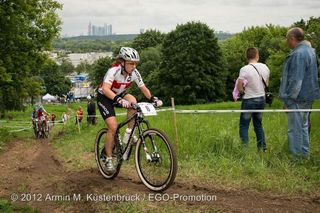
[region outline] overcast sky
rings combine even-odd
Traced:
[[[63,23],[61,35],[66,35],[70,36],[77,35],[87,35],[89,22],[95,25],[112,24],[114,33],[121,34],[139,33],[141,28],[146,29],[157,29],[163,32],[168,32],[174,29],[177,24],[181,24],[190,21],[200,21],[205,23],[217,31],[236,32],[240,32],[244,27],[262,25],[269,23],[285,26],[288,26],[294,22],[302,18],[307,19],[311,16],[320,16],[320,0],[123,0],[119,1],[113,0],[56,0],[63,4],[63,8],[59,13]]]

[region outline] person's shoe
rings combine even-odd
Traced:
[[[113,166],[112,159],[109,159],[107,160],[105,166],[106,164],[106,172],[110,174],[114,173],[115,171],[114,164]]]

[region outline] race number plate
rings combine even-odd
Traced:
[[[157,115],[157,113],[154,106],[150,103],[144,102],[140,103],[137,104],[139,105],[141,109],[143,114],[146,116],[153,116]]]

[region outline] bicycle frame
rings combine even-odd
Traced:
[[[150,157],[151,158],[149,154],[143,137],[143,133],[142,129],[140,125],[144,120],[144,117],[140,109],[138,107],[137,112],[136,112],[130,117],[125,120],[125,121],[118,124],[117,130],[115,136],[115,143],[118,143],[116,144],[120,145],[119,135],[119,131],[122,127],[126,125],[133,120],[134,120],[134,125],[133,125],[131,133],[129,137],[128,142],[124,150],[123,151],[121,145],[120,148],[122,156],[121,155],[122,160],[128,160],[131,154],[131,150],[132,146],[131,140],[135,131],[136,128],[138,128],[139,134],[139,138],[143,144],[146,155]],[[157,149],[152,139],[152,143],[155,149],[156,151]]]
[[[99,131],[96,137],[95,144],[95,157],[100,173],[107,179],[113,179],[118,175],[123,161],[129,160],[133,146],[136,146],[134,156],[135,166],[139,177],[145,186],[151,190],[159,192],[168,188],[174,181],[177,171],[177,162],[174,148],[166,134],[159,129],[155,128],[151,128],[148,121],[144,120],[144,116],[157,114],[148,110],[146,103],[141,105],[132,105],[132,109],[136,110],[133,114],[118,124],[114,138],[114,147],[112,155],[113,157],[112,164],[117,168],[112,172],[107,170],[106,164],[107,162],[105,150],[105,137],[108,133],[108,129],[104,128]],[[131,133],[129,136],[128,143],[122,144],[120,138],[120,129],[130,122],[133,122]],[[154,173],[159,167],[161,167],[156,178],[149,176],[150,171]],[[138,136],[138,140],[135,145],[134,138],[136,134]],[[162,162],[166,162],[163,165]],[[144,110],[146,110],[145,115]]]

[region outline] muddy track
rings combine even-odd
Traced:
[[[72,202],[50,201],[48,195],[68,195],[79,194],[83,197],[89,194],[138,194],[147,202],[152,202],[152,205],[158,206],[162,205],[161,202],[150,201],[148,196],[153,193],[146,189],[144,185],[140,182],[136,173],[125,169],[121,171],[118,177],[113,180],[106,180],[99,174],[96,168],[87,169],[79,171],[67,171],[63,162],[59,161],[54,150],[48,141],[16,141],[11,143],[7,146],[6,150],[0,153],[0,168],[1,172],[0,183],[0,198],[4,198],[9,200],[12,193],[22,194],[26,192],[34,194],[30,201],[26,202],[16,201],[20,205],[27,204],[44,212],[104,212],[106,209],[106,205],[99,205],[99,203],[85,199],[78,202]],[[317,212],[320,208],[320,196],[318,195],[299,197],[288,197],[265,193],[250,192],[246,190],[226,189],[222,187],[216,187],[209,183],[191,183],[181,179],[178,177],[174,185],[167,190],[165,194],[170,196],[177,195],[185,196],[190,195],[215,195],[216,200],[209,202],[199,202],[185,201],[182,199],[176,201],[178,205],[183,205],[192,211],[195,210],[205,211],[213,209],[224,212]]]

